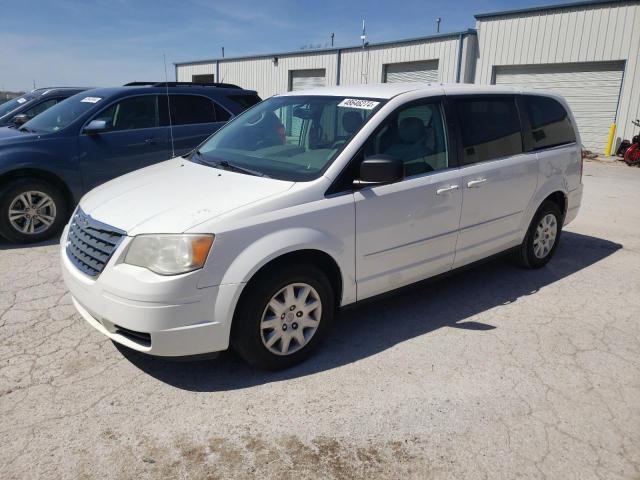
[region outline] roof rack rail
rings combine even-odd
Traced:
[[[126,84],[123,86],[144,86],[165,87],[188,86],[196,86],[213,87],[222,88],[241,89],[243,88],[235,84],[225,83],[217,83],[195,82],[152,82],[134,81]]]

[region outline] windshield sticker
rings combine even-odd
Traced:
[[[27,100],[24,98],[18,98],[16,101],[20,104],[22,104],[26,102]]]
[[[103,98],[100,97],[86,97],[82,99],[81,102],[86,103],[92,103],[94,104],[98,102]]]
[[[354,108],[371,110],[378,106],[380,102],[373,101],[369,100],[357,99],[350,99],[348,98],[339,103],[337,107]]]

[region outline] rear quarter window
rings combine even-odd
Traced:
[[[525,103],[528,116],[531,124],[534,149],[542,149],[576,142],[575,131],[566,110],[559,102],[552,98],[539,96],[525,96]]]
[[[241,106],[243,110],[251,107],[262,101],[258,95],[254,94],[247,94],[245,95],[229,95],[228,99]]]

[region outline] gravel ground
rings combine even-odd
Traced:
[[[557,255],[547,267],[537,271],[520,271],[507,258],[497,259],[437,282],[426,283],[341,313],[331,336],[319,354],[303,365],[277,374],[252,371],[229,352],[209,362],[166,362],[119,348],[93,330],[75,313],[59,273],[56,244],[17,249],[0,243],[0,479],[95,478],[324,478],[467,478],[640,479],[640,169],[590,162],[585,167],[585,197],[579,218],[565,230]]]

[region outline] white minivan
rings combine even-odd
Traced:
[[[91,191],[82,199],[61,239],[62,271],[76,308],[88,323],[114,341],[141,352],[161,356],[191,356],[222,351],[231,345],[243,359],[263,369],[284,368],[304,359],[327,334],[337,308],[443,273],[510,249],[524,267],[539,268],[549,261],[559,243],[561,228],[576,217],[582,197],[582,163],[580,141],[573,116],[563,98],[553,93],[489,86],[405,83],[332,87],[275,96],[255,106],[227,124],[192,153],[122,176]]]

